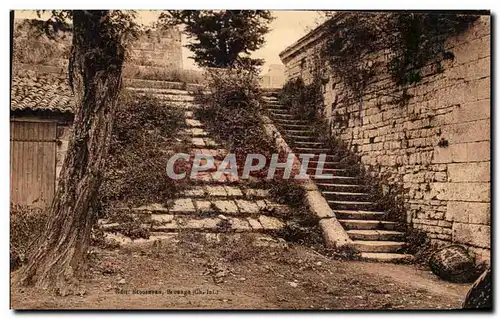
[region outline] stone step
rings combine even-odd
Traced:
[[[361,252],[367,252],[388,253],[395,253],[402,249],[404,245],[404,242],[390,241],[353,241],[353,246]]]
[[[170,93],[170,90],[158,89],[154,89],[132,88],[128,88],[127,91],[130,91],[138,94],[145,95],[151,94],[153,96],[163,101],[168,102],[166,101],[185,102],[192,102],[194,101],[194,97],[189,95],[185,95],[175,94]]]
[[[324,168],[341,168],[344,166],[341,162],[335,161],[324,161],[323,164],[324,164]],[[319,163],[318,160],[313,158],[309,162],[309,166],[313,167],[317,167],[318,163]]]
[[[305,130],[310,128],[311,126],[307,124],[297,124],[287,123],[278,124],[278,125],[285,128],[289,128],[295,130],[295,129],[302,130],[302,129]]]
[[[327,200],[327,201],[332,209],[337,210],[369,210],[374,208],[375,204],[375,203],[368,201],[351,201],[331,200]]]
[[[191,161],[199,154],[207,155],[211,156],[214,160],[214,164],[219,163],[224,159],[227,153],[226,153],[224,149],[220,149],[204,147],[203,148],[199,147],[200,148],[192,148],[189,152],[190,157],[191,155],[190,161]],[[206,160],[201,159],[200,163],[202,164],[206,163]],[[203,174],[203,171],[198,172]]]
[[[294,141],[293,144],[296,147],[321,147],[323,144],[324,143],[312,141]]]
[[[192,231],[189,236],[209,243],[231,243],[236,244],[240,243],[243,235],[248,238],[251,240],[245,242],[254,247],[270,247],[286,249],[287,245],[283,240],[262,232],[228,232],[228,233],[204,231]],[[151,247],[159,242],[163,245],[177,245],[180,240],[186,240],[182,235],[186,232],[180,231],[170,231],[166,232],[158,231],[150,231],[150,236],[146,239],[144,238],[132,239],[119,233],[105,233],[104,236],[118,242],[122,245],[130,246]]]
[[[288,114],[282,113],[284,114],[272,114],[272,117],[276,119],[294,119],[296,116],[292,114]]]
[[[340,168],[329,168],[324,167],[320,170],[323,175],[326,174],[331,174],[335,176],[349,176],[350,172],[348,170]],[[316,168],[317,163],[313,164],[310,162],[308,166],[307,173],[313,176],[316,172],[317,166]]]
[[[334,214],[338,217],[336,218],[344,220],[346,219],[363,220],[380,220],[384,218],[386,213],[382,212],[370,211],[362,211],[342,210],[334,210]]]
[[[285,215],[289,210],[288,206],[281,204],[277,204],[266,199],[236,199],[228,197],[214,197],[202,198],[190,197],[188,198],[179,198],[169,205],[154,204],[144,205],[133,209],[137,214],[148,215],[153,219],[159,222],[168,222],[176,216],[202,217],[224,215],[237,217],[266,215],[271,212]]]
[[[206,137],[208,136],[208,132],[201,128],[186,128],[183,133],[190,136],[195,137]]]
[[[195,147],[218,147],[219,145],[212,139],[208,137],[191,137],[191,144]]]
[[[353,229],[360,230],[372,230],[376,229],[383,230],[393,230],[396,228],[397,224],[394,222],[383,221],[377,220],[363,220],[343,219],[339,219],[339,221],[343,226],[345,228],[349,230]]]
[[[361,192],[368,188],[364,185],[356,184],[340,184],[320,183],[316,183],[320,190],[329,191],[351,192]]]
[[[287,135],[287,138],[289,138],[291,142],[307,141],[316,141],[316,137],[315,136],[299,135]]]
[[[187,111],[188,110],[194,110],[200,107],[198,105],[192,101],[174,100],[170,99],[169,96],[156,95],[152,95],[163,103],[165,107],[169,107],[182,109]],[[143,93],[136,93],[139,97],[142,96],[147,96],[147,94]]]
[[[124,87],[142,88],[146,88],[169,89],[174,89],[183,90],[187,87],[186,83],[180,82],[175,82],[155,80],[136,79],[124,78]]]
[[[361,259],[366,261],[383,262],[402,262],[406,261],[409,262],[413,260],[413,256],[408,254],[390,253],[378,253],[362,252],[361,255]]]
[[[327,153],[331,151],[329,148],[320,148],[302,147],[295,147],[296,152],[300,153],[311,154],[325,154],[332,155]]]
[[[389,230],[347,230],[347,233],[352,240],[375,241],[400,241],[404,239],[405,233],[401,232]]]
[[[295,116],[292,114],[290,114],[289,110],[283,109],[274,108],[272,109],[268,109],[272,116],[272,117],[276,117],[278,115],[290,115]]]
[[[278,97],[281,92],[281,88],[261,88],[262,93],[264,96],[273,97]]]
[[[300,135],[306,137],[314,137],[314,133],[313,131],[303,130],[294,130],[284,129],[283,131],[286,137],[290,134]]]
[[[274,122],[278,124],[288,124],[286,123],[295,124],[302,124],[307,125],[309,122],[307,120],[293,119],[275,119]]]
[[[277,101],[278,99],[276,95],[276,93],[273,94],[275,95],[262,95],[262,98],[267,101]]]
[[[187,231],[208,232],[219,232],[223,233],[230,232],[260,232],[275,231],[283,228],[286,225],[277,218],[263,215],[256,217],[248,217],[244,218],[236,217],[227,217],[223,215],[219,217],[193,218],[182,216],[176,217],[169,222],[158,225],[151,225],[151,231],[158,232],[175,232],[181,230]]]
[[[371,195],[367,193],[346,192],[332,191],[323,191],[322,193],[324,197],[328,200],[339,201],[368,201],[371,199]]]
[[[279,113],[283,113],[292,114],[292,113],[289,108],[289,107],[282,104],[277,101],[271,101],[273,102],[268,102],[266,103],[267,109],[269,112],[273,112],[277,111]]]
[[[351,184],[358,185],[359,183],[359,178],[355,177],[347,176],[337,176],[329,177],[311,176],[312,180],[318,181],[323,184],[321,185],[330,184],[328,185],[337,184]]]
[[[176,95],[193,98],[193,97],[188,91],[181,89],[173,89],[153,88],[131,87],[126,87],[125,90],[140,93],[149,93],[153,94],[170,95]]]
[[[233,186],[226,186],[222,185],[218,186],[204,185],[206,186],[195,186],[181,191],[181,196],[188,196],[192,198],[218,197],[233,198],[242,198],[246,197],[257,198],[265,198],[269,196],[269,191],[265,189],[250,188],[246,188],[246,189]]]
[[[185,118],[185,122],[188,127],[199,128],[205,127],[203,126],[205,125],[198,120],[196,119],[191,119],[187,118],[186,120]]]

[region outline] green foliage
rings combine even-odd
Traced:
[[[168,26],[175,25],[184,25],[184,30],[188,37],[194,39],[193,43],[186,45],[194,54],[193,58],[197,64],[203,67],[217,67],[221,68],[233,66],[241,62],[255,69],[262,64],[262,60],[249,58],[249,54],[258,49],[265,43],[264,36],[270,30],[268,26],[273,18],[269,10],[169,10],[168,12],[162,13],[159,19],[160,25]]]
[[[262,103],[258,80],[256,74],[247,70],[239,68],[215,69],[207,71],[206,75],[208,94],[203,94],[196,96],[201,107],[196,110],[196,116],[204,121],[206,127],[215,138],[227,145],[227,149],[235,153],[239,170],[242,170],[247,154],[254,153],[265,155],[268,160],[275,149],[273,142],[265,134],[263,130],[263,124],[260,119],[259,114]],[[263,170],[254,174],[266,174]]]
[[[374,70],[378,64],[366,64],[364,59],[366,55],[378,49],[380,44],[380,26],[375,18],[377,14],[344,12],[338,13],[325,22],[325,28],[326,40],[321,53],[321,59],[327,61],[333,72],[340,77],[345,85],[357,96],[366,86],[371,77],[374,75]]]
[[[321,114],[323,107],[323,95],[321,91],[321,83],[319,79],[315,77],[312,83],[306,85],[302,79],[299,76],[298,78],[292,79],[286,82],[279,95],[279,99],[282,104],[289,108],[294,115],[303,119],[310,119],[312,120],[318,118]]]
[[[33,19],[28,21],[32,26],[40,32],[52,38],[57,37],[60,32],[69,32],[73,30],[72,21],[76,15],[99,16],[100,18],[98,22],[100,24],[102,32],[105,33],[106,38],[114,42],[126,43],[136,38],[141,29],[140,25],[136,23],[137,13],[133,10],[50,10],[50,14],[50,18],[45,21]],[[49,10],[37,10],[37,14],[40,19],[42,14]]]
[[[438,72],[443,72],[441,61],[453,58],[453,53],[445,50],[444,43],[451,36],[455,36],[466,30],[478,17],[477,15],[466,15],[431,12],[425,13],[410,13],[404,12],[380,13],[339,12],[332,15],[324,25],[323,31],[326,36],[326,40],[320,57],[327,61],[333,72],[339,76],[344,84],[350,89],[351,98],[358,98],[374,76],[379,71],[383,62],[374,58],[373,53],[385,52],[389,58],[387,68],[395,84],[401,86],[417,83],[422,79],[421,69],[428,64],[436,63]],[[411,98],[404,95],[404,99]]]
[[[13,37],[13,62],[35,65],[51,65],[66,66],[69,56],[69,49],[67,45],[68,32],[61,30],[55,35],[47,36],[43,29],[45,25],[44,21],[38,20],[29,20],[16,23],[14,28]]]
[[[304,206],[304,201],[306,194],[306,192],[298,183],[291,180],[284,180],[279,178],[275,178],[270,184],[269,193],[271,197],[281,204],[285,204],[293,208],[299,208]]]
[[[131,64],[127,64],[124,68],[123,76],[126,78],[140,79],[153,80],[166,81],[187,83],[192,84],[202,84],[204,81],[203,74],[201,71],[185,69],[168,69],[161,67],[141,67]]]
[[[175,136],[184,123],[184,117],[183,110],[174,106],[170,107],[163,102],[151,96],[140,96],[125,92],[120,99],[112,134],[112,140],[107,159],[107,166],[99,193],[101,204],[104,209],[114,203],[125,203],[131,205],[137,205],[153,203],[166,203],[168,199],[173,198],[181,185],[168,177],[165,170],[169,156],[178,151],[182,151],[184,141],[176,141]]]
[[[42,234],[47,220],[47,212],[42,209],[17,205],[11,205],[10,210],[10,246],[11,256],[14,255],[19,258],[21,262],[24,261],[35,240]]]
[[[451,36],[457,35],[466,30],[479,16],[473,15],[447,14],[445,13],[427,12],[429,13],[400,13],[390,15],[387,23],[388,33],[394,28],[393,36],[389,38],[390,47],[395,54],[389,63],[389,69],[396,84],[400,85],[411,84],[420,81],[421,77],[419,71],[423,67],[430,62],[435,61],[439,62],[449,57],[450,52],[446,51],[444,45],[446,39]]]

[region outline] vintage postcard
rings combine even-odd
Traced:
[[[77,309],[372,310],[491,310],[491,17],[489,11],[418,11],[140,10],[11,10],[10,157],[10,309]]]

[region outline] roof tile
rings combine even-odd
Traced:
[[[12,111],[21,110],[40,110],[58,112],[73,112],[74,102],[74,96],[68,84],[67,78],[65,74],[40,73],[29,70],[21,70],[13,74],[11,89],[11,103],[10,108]]]

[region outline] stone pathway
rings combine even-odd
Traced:
[[[209,234],[228,234],[245,233],[260,234],[258,239],[270,242],[279,242],[270,235],[284,227],[284,222],[273,216],[285,214],[289,208],[285,205],[277,204],[270,199],[267,190],[249,187],[230,175],[224,175],[220,178],[215,177],[215,169],[210,171],[198,173],[197,178],[193,180],[188,180],[188,187],[166,206],[156,203],[134,208],[135,213],[148,216],[148,224],[143,226],[150,230],[150,237],[148,241],[175,236],[178,232],[187,231],[201,232]],[[185,127],[181,137],[191,142],[189,147],[191,155],[200,154],[209,154],[214,156],[216,166],[228,152],[214,141],[204,129],[203,123],[199,119],[195,118],[193,110],[197,107],[194,101],[194,97],[178,83],[141,80],[136,81],[127,80],[127,89],[138,94],[151,94],[165,101],[172,107],[181,107],[185,109]],[[116,223],[111,223],[105,219],[99,221],[103,229],[113,238],[122,242],[130,242],[131,240],[119,235],[115,230],[119,229],[120,225]],[[136,241],[146,241],[142,239]]]
[[[408,255],[399,253],[404,244],[404,233],[396,230],[396,223],[385,220],[385,213],[377,210],[376,205],[372,200],[372,195],[367,192],[367,188],[359,177],[341,163],[339,158],[321,142],[317,140],[307,120],[297,118],[283,105],[279,103],[276,97],[272,93],[268,93],[265,99],[273,121],[296,154],[314,154],[314,158],[310,161],[308,172],[313,179],[341,224],[353,242],[354,246],[361,252],[362,257],[368,260],[383,261],[394,261],[412,257]],[[322,153],[327,154],[323,172],[333,176],[326,178],[315,178],[314,173],[319,157]]]

